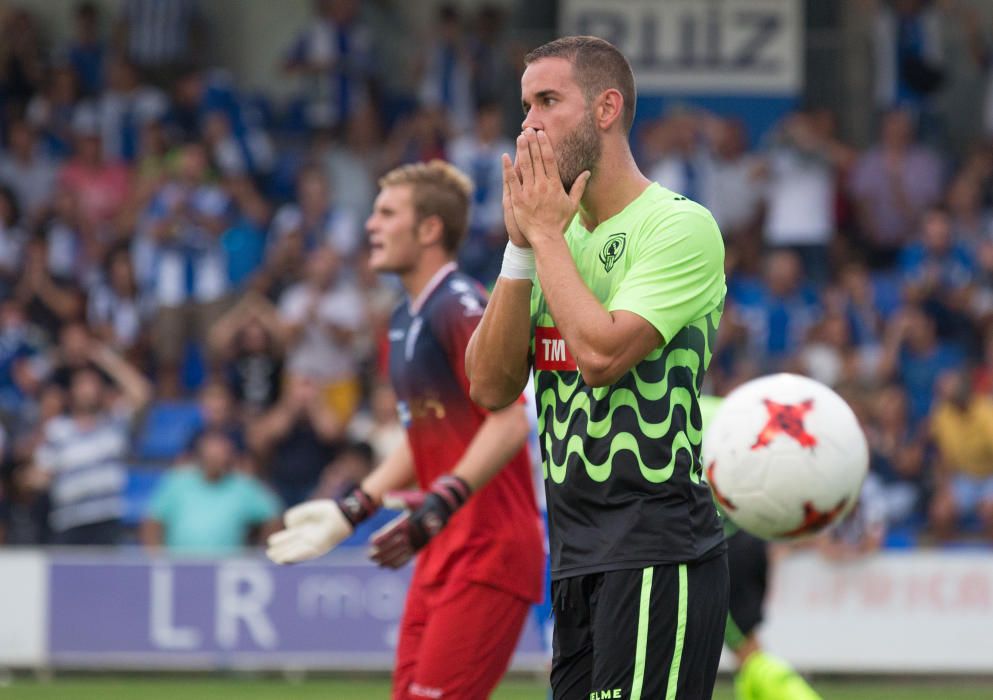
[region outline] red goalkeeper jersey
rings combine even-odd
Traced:
[[[389,368],[402,422],[406,429],[420,487],[427,488],[436,478],[454,469],[488,414],[470,400],[464,360],[467,343],[481,317],[486,303],[485,291],[474,280],[458,272],[453,264],[441,268],[416,301],[403,303],[393,314],[389,334]],[[528,452],[523,447],[485,487],[473,494],[465,506],[456,512],[442,532],[419,554],[415,574],[421,584],[441,583],[457,576],[484,583],[537,603],[542,598],[544,563],[541,528],[534,496]]]

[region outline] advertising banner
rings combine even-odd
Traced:
[[[198,562],[194,560],[98,559],[56,555],[51,561],[49,634],[51,659],[56,665],[206,668],[245,667],[260,668],[391,669],[410,571],[382,570],[347,553],[343,556],[292,567],[276,567],[263,559],[248,558]],[[530,619],[528,632],[521,642],[519,664],[539,660],[539,638]]]
[[[42,666],[47,658],[46,622],[48,610],[48,560],[41,551],[19,550],[0,550],[0,627],[0,665],[23,666]]]
[[[990,632],[993,628],[993,560],[988,551],[970,552],[891,552],[851,562],[827,562],[815,553],[789,557],[776,570],[766,626],[762,636],[770,648],[805,670],[933,673],[950,672],[993,674],[993,646],[990,642]]]
[[[341,552],[312,564],[279,568],[258,557],[217,560],[148,559],[139,554],[76,552],[0,551],[0,621],[0,666],[120,669],[254,669],[391,670],[409,573],[382,570],[364,562],[360,553]],[[760,638],[770,650],[806,671],[836,672],[993,674],[993,647],[988,642],[993,623],[993,560],[987,552],[888,552],[851,562],[830,562],[814,553],[795,554],[776,564]],[[535,619],[529,618],[515,658],[515,668],[538,671],[547,667]]]

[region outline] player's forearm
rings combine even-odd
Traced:
[[[470,486],[473,492],[477,491],[488,483],[526,443],[529,430],[529,425],[523,404],[517,402],[502,410],[490,414],[482,424],[452,473],[461,478]]]
[[[489,410],[500,410],[517,400],[527,383],[529,367],[528,356],[530,341],[530,303],[532,284],[529,280],[512,280],[500,277],[482,318],[471,339],[466,351],[466,372],[470,382],[470,396],[475,403]]]
[[[587,376],[600,377],[607,373],[622,348],[618,344],[624,340],[614,332],[614,320],[611,314],[594,295],[582,279],[564,239],[559,236],[543,238],[535,248],[537,269],[542,291],[557,329],[588,383],[595,384],[600,382],[590,382]]]
[[[408,488],[415,480],[414,460],[406,437],[397,448],[371,473],[361,482],[361,487],[373,500],[376,504],[380,504],[384,495],[389,492]]]

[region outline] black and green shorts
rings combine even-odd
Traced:
[[[551,682],[554,700],[640,700],[644,698],[671,700],[711,698],[721,652],[728,611],[729,581],[726,555],[722,545],[717,555],[699,562],[588,574],[554,581],[552,587],[555,620]]]

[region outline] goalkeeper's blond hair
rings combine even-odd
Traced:
[[[456,253],[465,235],[468,226],[469,206],[473,190],[472,180],[456,167],[442,160],[436,159],[430,161],[400,166],[388,172],[378,182],[380,188],[408,185],[412,188],[412,198],[418,223],[431,216],[437,216],[443,224],[443,246],[448,253]]]

